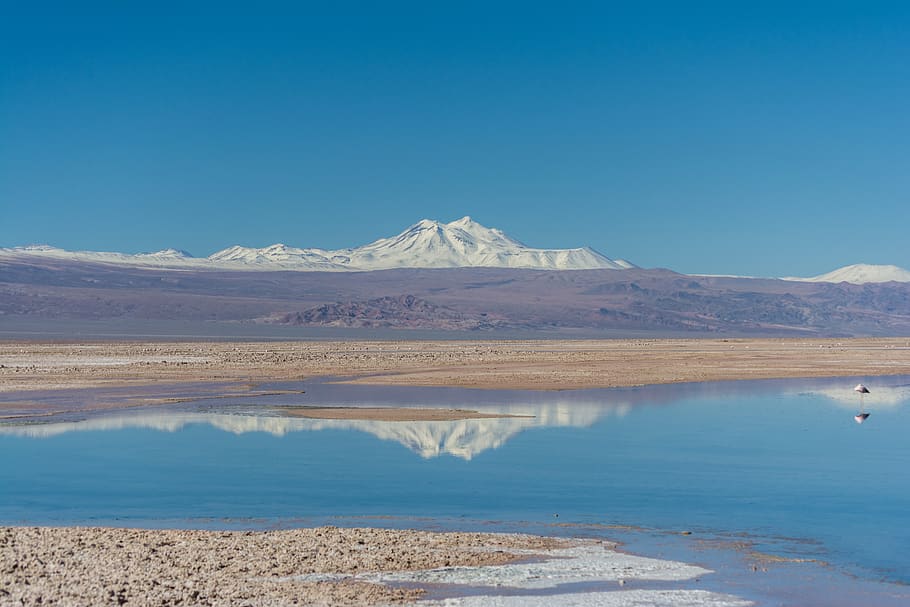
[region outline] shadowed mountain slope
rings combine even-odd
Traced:
[[[479,332],[494,329],[549,331],[643,331],[657,333],[714,333],[771,335],[910,335],[910,284],[893,282],[864,285],[794,282],[780,280],[686,276],[659,269],[552,271],[489,268],[407,269],[365,272],[325,272],[203,271],[128,267],[54,259],[0,260],[0,322],[7,326],[19,319],[120,319],[243,322],[306,326],[415,328]]]

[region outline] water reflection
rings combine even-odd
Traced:
[[[330,430],[353,430],[371,434],[382,440],[398,442],[423,458],[433,458],[445,454],[468,460],[487,450],[497,448],[519,433],[533,428],[554,427],[587,427],[607,416],[622,417],[631,407],[624,403],[565,402],[514,404],[483,408],[485,413],[497,413],[516,417],[469,419],[446,421],[395,421],[311,419],[281,416],[281,408],[273,409],[266,414],[157,411],[95,417],[75,422],[61,422],[33,425],[0,427],[0,434],[39,438],[44,438],[77,431],[116,431],[132,428],[143,428],[175,433],[191,424],[207,424],[223,431],[238,434],[261,431],[278,437],[294,432]]]
[[[910,412],[910,376],[668,385],[611,390],[548,392],[402,388],[296,382],[256,387],[262,392],[113,412],[78,411],[33,419],[30,425],[0,425],[0,460],[12,464],[0,467],[0,521],[11,523],[158,525],[163,521],[254,518],[268,525],[317,517],[408,516],[484,521],[551,521],[558,512],[560,524],[634,525],[661,529],[747,533],[752,537],[798,538],[781,556],[825,560],[881,578],[910,583],[906,546],[910,544],[906,515],[910,508],[910,452],[905,448]],[[309,419],[282,415],[282,408],[299,407],[432,407],[529,416],[450,421],[405,422]],[[866,403],[872,415],[860,430],[852,421],[860,400],[853,387],[860,381],[870,388]],[[82,403],[104,395],[97,391],[66,396]],[[770,545],[756,540],[754,550],[774,554]],[[7,401],[28,400],[18,394]]]
[[[816,388],[799,392],[808,395],[819,396],[839,407],[846,409],[857,409],[863,406],[868,408],[887,409],[895,409],[905,405],[910,401],[910,386],[906,385],[892,386],[873,386],[867,394],[859,395],[851,385],[845,382],[843,386]]]
[[[562,392],[557,400],[552,393],[477,391],[453,389],[408,389],[319,384],[306,385],[308,400],[301,404],[298,394],[270,395],[266,398],[237,397],[246,404],[225,405],[218,399],[173,407],[159,407],[92,415],[85,419],[21,425],[0,425],[0,435],[45,438],[78,431],[115,431],[134,428],[176,432],[190,425],[207,425],[232,434],[261,433],[282,436],[292,433],[337,430],[365,432],[382,440],[397,442],[426,460],[446,455],[469,460],[486,451],[498,448],[520,433],[534,428],[589,427],[605,417],[621,418],[634,408],[667,404],[687,399],[732,399],[764,393],[780,393],[811,397],[841,408],[856,410],[861,404],[851,378],[749,382],[719,382],[707,384],[682,384],[626,389]],[[282,415],[283,408],[306,406],[426,407],[429,402],[432,406],[470,409],[513,417],[435,421],[398,421],[309,419]],[[905,377],[888,378],[882,377],[872,383],[864,405],[873,410],[895,410],[910,402],[910,385]],[[279,387],[299,389],[299,385]],[[112,393],[111,398],[123,395]]]

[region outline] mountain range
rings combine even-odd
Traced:
[[[72,252],[45,246],[0,249],[0,335],[73,335],[80,323],[92,323],[96,335],[133,335],[148,329],[150,323],[172,323],[160,331],[166,335],[302,337],[331,333],[397,336],[401,331],[468,332],[490,336],[670,336],[697,335],[910,336],[910,272],[891,266],[856,265],[813,278],[785,279],[685,275],[664,269],[644,269],[622,260],[613,260],[589,248],[554,250],[532,248],[466,217],[447,224],[424,219],[397,235],[359,247],[332,251],[275,245],[261,249],[232,247],[201,259],[174,248],[147,254]]]
[[[910,282],[910,271],[893,265],[853,264],[818,276],[806,278],[799,278],[789,277],[784,280],[814,282],[825,282],[836,283],[845,282],[853,284],[881,283],[890,282]]]
[[[624,269],[636,266],[623,260],[612,260],[588,247],[572,249],[539,249],[530,247],[506,235],[500,230],[483,226],[467,216],[447,224],[425,219],[409,227],[397,236],[381,239],[360,247],[332,250],[313,248],[298,248],[279,243],[263,248],[232,246],[204,258],[196,258],[181,250],[171,249],[134,255],[102,252],[72,252],[44,245],[0,249],[0,257],[25,257],[29,256],[137,266],[209,269],[324,271],[367,271],[402,268],[496,267],[553,270],[604,269]]]
[[[450,223],[424,219],[414,224],[396,236],[380,239],[363,246],[334,250],[295,247],[280,243],[261,248],[233,245],[207,257],[197,258],[183,250],[172,248],[150,253],[130,254],[112,252],[70,251],[46,245],[35,245],[0,248],[0,259],[52,259],[110,264],[137,267],[181,268],[205,270],[326,271],[370,271],[403,268],[447,268],[474,267],[552,270],[625,269],[637,268],[635,264],[623,259],[611,259],[589,247],[566,249],[546,249],[532,248],[494,228],[488,228],[466,216]],[[910,271],[893,265],[854,264],[812,278],[787,277],[782,280],[813,282],[846,282],[854,284],[897,282],[910,282]]]

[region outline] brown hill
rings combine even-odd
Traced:
[[[99,323],[145,321],[228,323],[272,323],[277,332],[282,326],[423,329],[450,331],[536,331],[602,334],[613,333],[849,336],[910,335],[910,284],[897,282],[863,285],[795,282],[766,279],[695,277],[657,269],[554,271],[494,269],[407,269],[369,272],[257,272],[144,269],[75,262],[49,261],[40,262],[4,261],[0,263],[0,331],[23,323],[92,320]]]

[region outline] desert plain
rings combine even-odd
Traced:
[[[466,341],[403,341],[185,342],[28,342],[0,341],[0,392],[65,389],[120,385],[152,385],[164,382],[261,382],[328,377],[347,382],[409,386],[453,386],[490,389],[558,390],[619,387],[667,383],[779,378],[892,375],[910,373],[910,338],[857,338],[851,339],[681,339]]]

